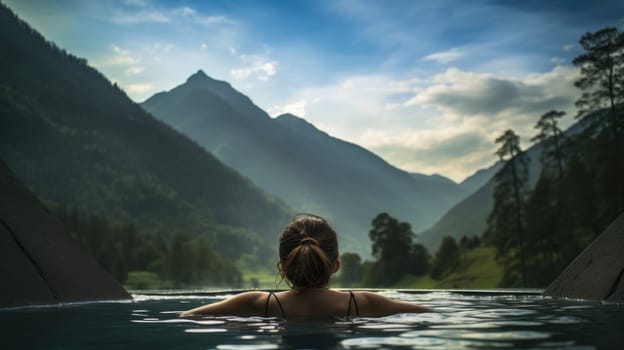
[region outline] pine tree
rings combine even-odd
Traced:
[[[581,69],[581,78],[574,84],[583,91],[582,96],[576,101],[576,105],[579,109],[577,117],[582,118],[590,117],[590,113],[606,108],[608,109],[608,118],[596,118],[595,122],[604,121],[604,129],[610,129],[612,141],[611,152],[611,162],[616,181],[612,184],[614,191],[614,199],[619,207],[616,214],[624,210],[624,163],[621,157],[622,145],[621,124],[622,114],[620,105],[624,100],[624,33],[616,28],[608,27],[592,33],[587,33],[580,38],[580,43],[585,51],[573,60],[573,64]]]
[[[563,160],[561,151],[560,142],[562,131],[558,126],[557,120],[564,116],[566,113],[562,111],[551,110],[541,116],[534,128],[539,130],[539,133],[530,140],[540,142],[544,141],[552,137],[552,140],[554,148],[554,152],[559,179],[561,179],[563,175]],[[542,155],[548,155],[550,152],[545,151]]]
[[[518,272],[521,286],[527,286],[526,258],[524,228],[524,205],[528,180],[528,158],[519,145],[519,137],[511,130],[507,130],[494,141],[502,146],[494,153],[499,156],[500,160],[505,162],[503,166],[495,175],[494,202],[492,211],[487,221],[488,225],[484,237],[489,243],[497,248],[497,258],[502,261],[505,268],[506,280],[508,284],[519,284],[515,277]]]

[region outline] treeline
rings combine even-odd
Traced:
[[[580,68],[581,78],[574,84],[583,92],[576,103],[583,131],[567,138],[558,127],[558,121],[566,112],[553,110],[542,115],[534,126],[539,132],[531,139],[545,144],[541,157],[542,170],[535,186],[531,188],[528,175],[528,157],[519,145],[519,136],[509,129],[495,141],[501,146],[496,153],[506,164],[495,176],[494,204],[483,240],[497,249],[497,259],[505,268],[501,287],[543,287],[549,283],[599,234],[624,210],[624,159],[622,155],[622,120],[624,96],[624,33],[615,28],[606,28],[596,32],[585,34],[579,42],[585,51],[572,62]]]
[[[340,284],[346,287],[360,286],[373,287],[385,287],[394,285],[407,275],[420,276],[429,276],[435,280],[439,280],[452,273],[458,269],[463,257],[467,251],[480,246],[480,239],[476,237],[468,238],[463,236],[458,243],[454,238],[448,236],[444,238],[438,251],[432,256],[423,245],[412,242],[415,235],[408,223],[400,221],[386,213],[381,213],[373,219],[369,233],[374,261],[363,261],[358,254],[350,252],[343,253],[340,258],[341,262],[340,274],[338,278]]]
[[[82,243],[98,262],[121,283],[133,289],[178,288],[200,286],[217,286],[240,287],[242,283],[242,274],[231,261],[215,253],[205,238],[193,237],[180,230],[173,235],[151,234],[138,231],[133,224],[112,223],[103,217],[82,214],[75,208],[58,207],[52,210],[66,225],[73,237]]]

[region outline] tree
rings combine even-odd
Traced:
[[[193,275],[195,271],[195,257],[192,250],[190,238],[186,233],[179,231],[175,234],[171,247],[170,259],[171,263],[171,277],[177,287],[190,284],[193,279]]]
[[[554,151],[559,178],[561,179],[563,175],[563,161],[560,146],[560,140],[562,131],[557,124],[557,120],[564,116],[566,113],[562,111],[551,110],[541,116],[534,128],[539,130],[539,133],[530,140],[539,142],[544,141],[551,137],[553,138]],[[543,154],[548,154],[548,152],[544,152]]]
[[[369,232],[369,237],[372,242],[372,255],[381,260],[390,260],[399,257],[408,257],[412,243],[413,233],[409,224],[405,222],[401,222],[386,213],[380,213],[372,222],[372,228]]]
[[[454,271],[460,266],[460,251],[455,239],[449,236],[445,236],[443,239],[439,249],[434,256],[431,271],[431,277],[434,279],[440,279],[446,274]]]
[[[526,249],[530,253],[526,261],[527,277],[532,286],[544,287],[555,278],[560,271],[561,248],[570,238],[563,228],[559,206],[559,201],[557,194],[555,181],[543,171],[534,189],[530,195],[526,206],[527,220]]]
[[[369,284],[382,286],[386,286],[396,282],[409,272],[413,233],[409,224],[404,222],[400,222],[396,219],[386,213],[382,213],[373,219],[372,224],[372,228],[369,232],[369,237],[372,242],[372,255],[378,259],[373,265],[366,279]]]
[[[421,244],[413,244],[412,248],[410,260],[410,267],[408,272],[414,275],[418,276],[422,276],[427,274],[429,270],[431,257],[425,246]]]
[[[620,157],[622,144],[620,126],[622,115],[618,111],[618,104],[624,103],[624,33],[616,28],[608,27],[592,33],[587,33],[581,37],[580,43],[585,51],[573,60],[573,64],[581,69],[581,78],[574,84],[583,91],[581,97],[576,101],[576,105],[579,109],[577,118],[585,118],[590,116],[592,112],[598,111],[607,107],[609,111],[609,118],[602,118],[612,135],[611,160],[617,181],[614,185],[616,199],[619,203],[619,213],[624,209],[624,178],[623,163]]]
[[[564,177],[563,156],[561,150],[561,131],[556,121],[565,115],[564,111],[551,110],[541,116],[535,126],[540,132],[530,140],[541,142],[548,141],[552,142],[545,146],[541,155],[542,171],[535,187],[528,198],[526,219],[527,223],[526,247],[530,254],[527,258],[526,267],[528,278],[532,286],[544,286],[552,280],[559,271],[560,253],[562,244],[565,240],[568,229],[567,223],[571,221],[569,211],[565,207],[566,202],[565,197],[566,191]],[[558,181],[554,180],[553,168],[555,167]],[[553,157],[555,162],[554,167],[552,163]]]
[[[347,287],[350,287],[357,283],[359,283],[362,281],[363,273],[362,262],[361,258],[357,253],[346,252],[341,255],[340,259],[341,263],[340,274],[340,280],[343,285]]]
[[[488,226],[484,235],[486,240],[497,248],[497,258],[503,262],[506,269],[505,273],[511,276],[519,272],[521,286],[527,286],[526,281],[524,227],[524,211],[523,204],[525,200],[528,180],[528,158],[519,146],[519,137],[511,130],[507,130],[494,141],[502,146],[494,153],[499,156],[500,160],[505,162],[503,166],[495,175],[494,202],[492,211],[489,216],[487,222]],[[509,283],[519,283],[515,281]]]

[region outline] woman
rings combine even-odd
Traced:
[[[365,291],[345,292],[329,289],[328,285],[331,275],[337,272],[340,266],[337,238],[336,233],[323,218],[307,214],[296,216],[286,227],[280,237],[278,270],[282,278],[286,280],[291,289],[277,293],[254,291],[242,293],[222,301],[183,312],[180,316],[203,315],[218,315],[296,317],[359,316],[374,317],[400,313],[409,313],[432,312],[429,308],[411,303],[391,300],[375,293]]]

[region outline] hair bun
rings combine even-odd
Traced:
[[[302,239],[299,244],[303,246],[304,245],[313,245],[321,247],[320,246],[319,241],[315,239],[310,237],[306,237]]]

